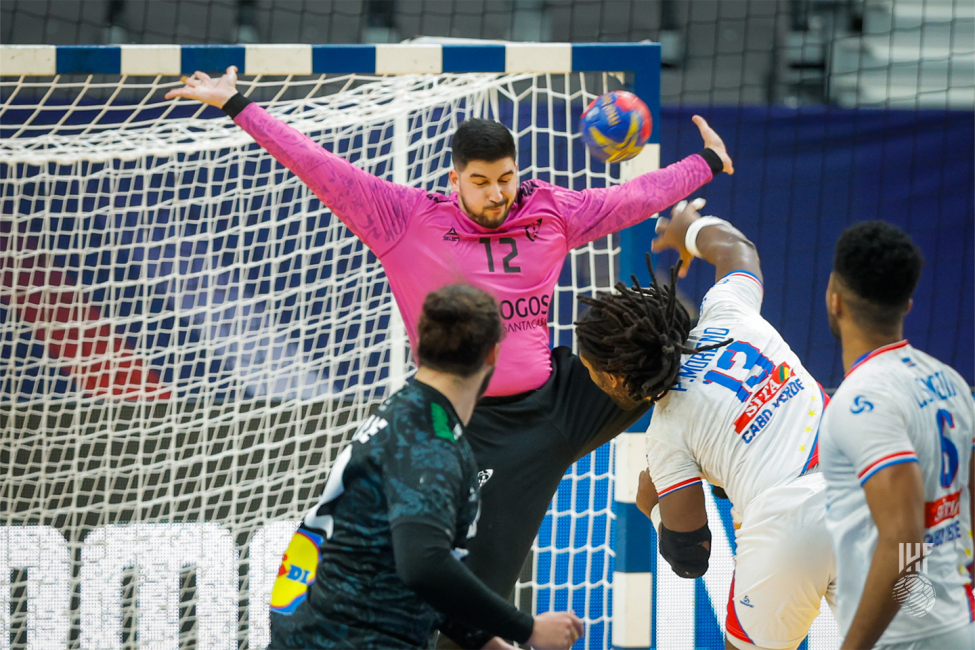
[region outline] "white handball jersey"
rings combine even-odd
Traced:
[[[930,604],[919,596],[912,607],[903,606],[880,639],[882,644],[912,641],[952,630],[975,620],[975,612],[969,567],[973,559],[968,487],[970,456],[972,452],[975,406],[965,381],[956,371],[903,341],[880,348],[863,357],[851,369],[831,401],[824,419],[821,443],[822,468],[827,481],[827,523],[837,558],[839,627],[845,636],[860,600],[877,542],[877,532],[862,487],[878,471],[898,463],[919,462],[924,482],[926,542],[933,545],[922,573],[932,584],[936,600],[929,612],[920,611]]]
[[[702,302],[699,324],[691,331],[686,347],[696,348],[733,339],[728,346],[683,358],[678,384],[655,406],[647,433],[647,457],[649,472],[660,497],[703,480],[725,489],[733,505],[736,523],[740,523],[749,502],[768,488],[787,483],[818,463],[816,440],[825,399],[816,381],[807,372],[781,336],[760,314],[764,286],[754,275],[739,270],[724,277],[709,290]]]

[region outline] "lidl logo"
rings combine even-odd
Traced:
[[[319,555],[319,547],[324,541],[322,537],[300,527],[295,533],[283,557],[273,588],[271,596],[270,609],[278,614],[291,615],[307,597],[308,587],[315,581]]]

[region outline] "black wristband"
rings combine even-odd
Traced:
[[[700,154],[708,164],[712,172],[712,176],[717,176],[717,174],[722,172],[724,164],[716,152],[708,148],[704,148],[700,153]]]
[[[227,115],[233,119],[249,105],[251,101],[238,92],[223,105],[222,109]]]

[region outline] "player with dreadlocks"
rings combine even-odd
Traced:
[[[661,554],[680,577],[698,578],[708,570],[711,536],[708,525],[702,479],[725,491],[732,502],[737,541],[736,568],[728,604],[726,648],[785,650],[798,647],[818,614],[823,595],[832,605],[835,580],[835,560],[825,522],[825,484],[818,466],[817,433],[827,398],[779,334],[760,314],[763,292],[761,269],[755,246],[727,221],[697,214],[704,201],[677,204],[670,219],[659,219],[653,250],[675,249],[682,259],[671,271],[671,286],[660,286],[654,277],[649,287],[617,285],[617,292],[579,299],[592,307],[576,325],[581,357],[596,384],[621,404],[649,401],[655,405],[647,435],[647,470],[641,474],[637,506],[655,522]],[[675,285],[695,256],[716,266],[716,282],[702,301],[699,323],[692,329],[689,315],[676,299]]]
[[[669,286],[657,284],[648,253],[648,267],[652,281],[649,288],[643,289],[635,276],[631,276],[635,286],[631,288],[620,282],[616,283],[617,294],[601,294],[598,299],[580,295],[579,300],[593,309],[576,328],[581,347],[589,352],[587,365],[609,375],[622,377],[624,393],[614,395],[618,402],[638,403],[648,399],[654,402],[663,397],[676,382],[681,366],[682,356],[704,352],[728,344],[730,340],[697,349],[688,348],[684,344],[691,330],[691,320],[685,308],[676,298],[676,281],[682,262],[671,268],[671,282]]]

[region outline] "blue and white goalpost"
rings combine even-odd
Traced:
[[[443,41],[392,45],[113,46],[0,46],[0,423],[4,517],[0,524],[0,576],[15,575],[15,586],[0,580],[0,631],[41,647],[118,647],[149,638],[173,649],[192,636],[204,647],[266,647],[268,594],[292,526],[318,494],[332,460],[371,406],[405,381],[412,369],[404,330],[378,262],[306,187],[214,108],[162,99],[182,74],[239,66],[241,91],[305,134],[381,178],[446,192],[450,137],[458,122],[471,115],[498,118],[515,132],[521,174],[578,189],[617,183],[660,166],[659,47],[655,44],[546,44]],[[719,563],[696,585],[659,571],[651,525],[634,507],[636,476],[644,466],[642,434],[634,432],[577,463],[565,476],[543,525],[515,600],[534,611],[573,608],[587,621],[586,648],[693,648],[712,646],[707,632],[722,620],[731,566]],[[645,224],[570,253],[552,304],[553,345],[571,344],[578,294],[611,288],[617,277],[642,272],[653,224]],[[648,104],[655,123],[649,146],[634,161],[610,167],[592,160],[577,136],[578,115],[595,96],[624,86]],[[717,534],[715,556],[730,544]],[[726,514],[709,501],[713,522]]]

